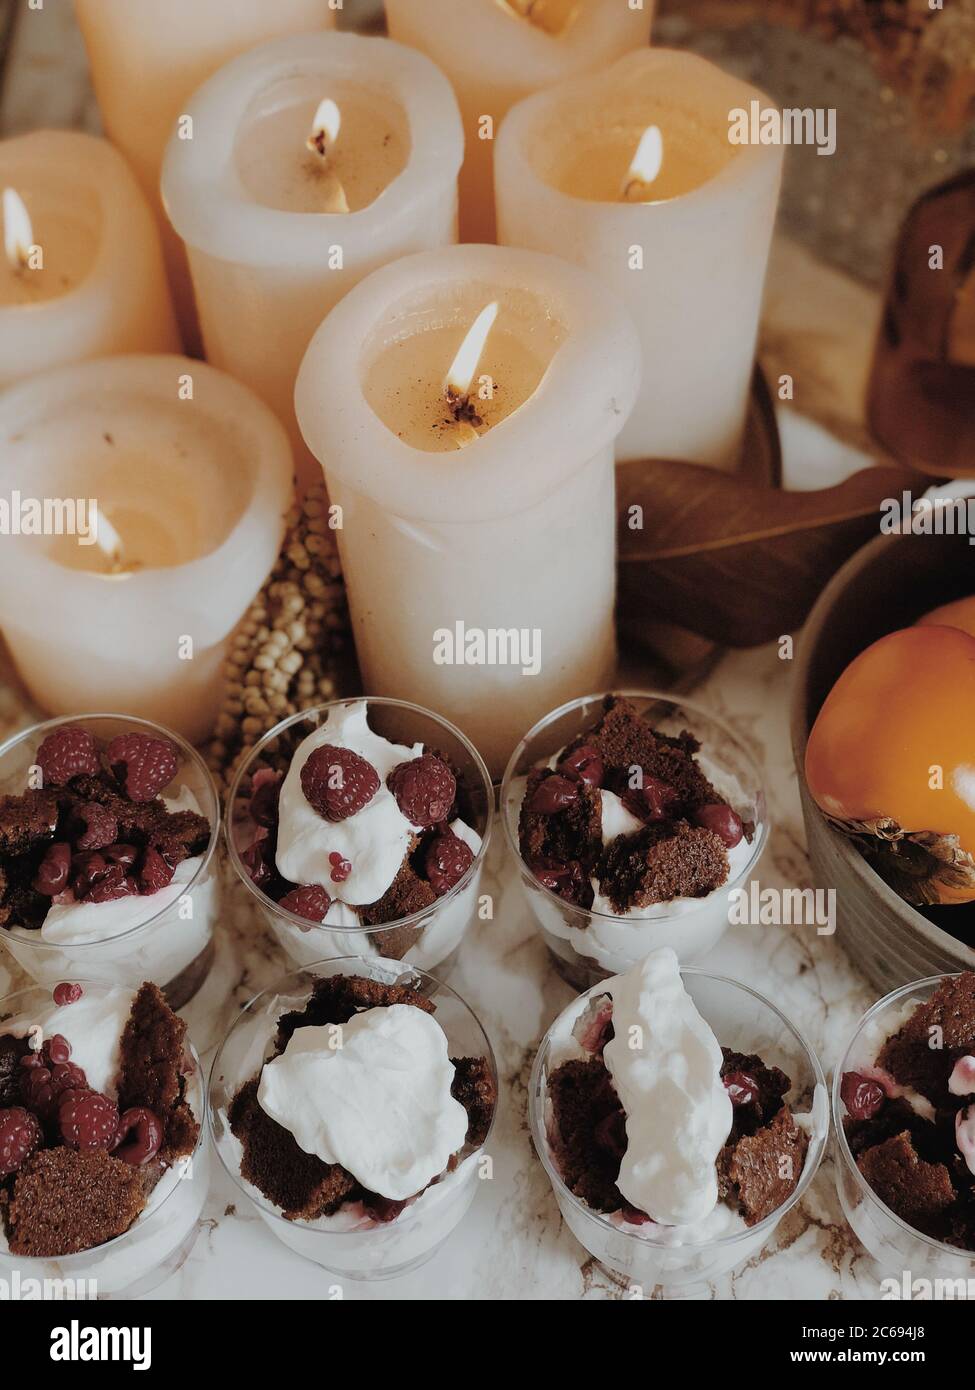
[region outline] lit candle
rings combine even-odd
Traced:
[[[196,95],[189,106],[197,136],[190,142],[172,140],[162,176],[165,201],[175,228],[187,242],[208,359],[249,385],[273,408],[292,433],[301,485],[321,474],[298,432],[293,403],[295,375],[311,336],[331,307],[366,274],[398,256],[452,242],[456,234],[457,176],[464,150],[460,117],[448,82],[424,56],[387,40],[344,34],[327,34],[267,44],[222,69]]]
[[[85,358],[135,351],[172,351],[178,343],[155,224],[140,190],[121,156],[104,141],[77,132],[41,131],[0,142],[0,215],[4,247],[0,257],[0,387],[44,369]]]
[[[194,329],[192,298],[181,245],[171,232],[159,200],[159,178],[165,146],[193,91],[226,61],[267,40],[282,35],[312,32],[333,26],[339,5],[333,0],[152,0],[75,0],[76,13],[89,56],[92,79],[106,132],[128,160],[159,217],[168,267],[182,327],[192,340]]]
[[[518,739],[545,711],[577,694],[607,687],[614,667],[615,522],[613,456],[614,440],[632,405],[639,381],[639,347],[627,314],[588,275],[553,258],[491,247],[464,247],[408,257],[373,274],[333,310],[313,339],[297,379],[296,406],[302,431],[323,466],[332,503],[341,509],[338,535],[361,670],[368,693],[400,696],[439,712],[463,728],[497,776]]]
[[[690,460],[729,470],[737,465],[753,367],[763,286],[781,179],[782,147],[734,145],[729,138],[729,113],[757,99],[766,108],[770,99],[691,53],[650,49],[626,56],[602,74],[575,79],[524,101],[510,113],[499,136],[496,168],[499,238],[504,244],[554,252],[587,267],[625,299],[638,324],[643,346],[644,378],[639,401],[619,440],[618,457]]]
[[[19,672],[40,708],[55,714],[116,710],[158,721],[196,742],[210,731],[221,696],[221,667],[230,635],[276,560],[291,494],[291,457],[285,433],[273,415],[246,388],[205,364],[178,357],[133,355],[60,368],[14,386],[0,398],[0,501],[7,509],[6,532],[0,545],[0,622]]]
[[[463,241],[493,241],[495,237],[493,170],[494,138],[507,111],[525,96],[578,73],[598,70],[630,50],[648,44],[655,0],[615,0],[445,0],[385,0],[390,36],[427,53],[450,78],[462,109],[467,153],[461,176],[460,234]]]

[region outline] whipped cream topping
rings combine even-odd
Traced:
[[[718,1203],[716,1158],[732,1127],[733,1106],[721,1079],[722,1052],[718,1041],[684,989],[677,956],[669,947],[654,952],[627,972],[606,982],[613,1001],[614,1038],[605,1046],[603,1057],[626,1114],[627,1145],[616,1184],[629,1203],[663,1225],[681,1225],[703,1220]]]
[[[76,1002],[61,1006],[52,1004],[29,1017],[22,1015],[5,1024],[2,1032],[25,1038],[35,1025],[39,1027],[38,1044],[57,1034],[64,1036],[71,1046],[71,1060],[84,1070],[88,1083],[93,1089],[114,1097],[120,1068],[120,1049],[121,1039],[132,1008],[135,991],[123,989],[113,989],[106,992],[90,992],[86,990]]]
[[[952,1095],[961,1097],[975,1094],[975,1056],[966,1055],[956,1062],[948,1082],[948,1090]]]
[[[431,1015],[411,1004],[366,1009],[341,1026],[301,1027],[294,1032],[283,1054],[263,1066],[257,1099],[264,1111],[292,1134],[301,1149],[330,1164],[340,1164],[367,1189],[392,1200],[404,1200],[417,1194],[446,1169],[449,1158],[464,1146],[468,1125],[467,1111],[450,1093],[454,1075],[445,1032]]]
[[[303,740],[295,753],[281,788],[276,862],[279,872],[289,881],[300,885],[317,884],[324,886],[332,899],[351,905],[368,905],[382,898],[392,883],[416,832],[385,784],[387,776],[399,763],[420,757],[424,745],[399,746],[374,733],[367,725],[367,701],[331,708],[324,724]],[[318,813],[305,798],[300,779],[302,766],[316,749],[327,744],[350,749],[371,763],[380,778],[380,787],[366,806],[342,822],[330,822]],[[341,883],[332,882],[330,854],[337,852],[352,864],[351,874]]]
[[[644,823],[628,810],[620,797],[608,789],[600,789],[601,809],[601,827],[603,844],[608,846],[619,835],[633,835],[644,829]]]
[[[975,1176],[975,1106],[970,1106],[965,1111],[960,1111],[956,1117],[956,1140],[959,1151],[964,1159],[970,1172]]]

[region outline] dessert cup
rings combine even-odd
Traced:
[[[946,977],[939,975],[910,983],[882,998],[863,1015],[834,1072],[832,1091],[832,1108],[835,1136],[837,1193],[845,1216],[861,1243],[888,1275],[933,1280],[975,1280],[975,1254],[942,1242],[911,1227],[883,1202],[860,1171],[849,1146],[844,1125],[846,1109],[840,1094],[843,1074],[872,1065],[886,1037],[897,1031],[913,1008],[927,1001]]]
[[[187,1039],[186,1097],[201,1128],[194,1154],[177,1162],[160,1180],[150,1196],[146,1209],[127,1232],[92,1249],[54,1258],[27,1257],[10,1253],[0,1223],[0,1276],[8,1289],[18,1280],[22,1297],[128,1299],[148,1294],[180,1269],[196,1240],[210,1179],[210,1156],[206,1138],[204,1075],[198,1055]],[[51,991],[34,985],[0,999],[0,1029],[9,1018],[33,1015],[51,1007]],[[87,994],[108,995],[112,988],[100,982],[79,981]]]
[[[436,1000],[435,1018],[446,1034],[451,1056],[485,1056],[497,1084],[497,1068],[490,1042],[475,1015],[457,994],[419,969],[376,957],[323,960],[286,976],[250,1001],[237,1017],[216,1054],[210,1077],[211,1128],[216,1151],[228,1174],[278,1239],[298,1254],[336,1274],[355,1279],[383,1280],[407,1273],[426,1262],[462,1220],[476,1195],[483,1147],[466,1158],[452,1173],[426,1190],[393,1221],[381,1224],[342,1213],[314,1221],[289,1220],[240,1174],[241,1147],[228,1125],[228,1107],[240,1086],[252,1077],[272,1053],[272,1042],[281,1013],[305,1006],[316,978],[354,974],[391,983],[403,983]]]
[[[237,771],[227,800],[226,833],[230,862],[246,889],[255,897],[271,930],[292,965],[302,967],[323,959],[360,955],[364,957],[401,959],[422,969],[439,968],[445,974],[475,913],[481,873],[490,837],[495,796],[487,769],[475,748],[452,724],[417,706],[393,699],[363,697],[324,704],[298,713],[276,725],[256,746]],[[396,743],[411,746],[418,743],[448,759],[457,774],[462,818],[480,836],[481,845],[465,875],[451,889],[427,908],[378,926],[354,925],[334,926],[312,922],[285,909],[255,885],[240,857],[257,829],[247,812],[254,775],[264,768],[286,768],[296,747],[326,720],[331,709],[352,707],[365,701],[370,729]]]
[[[500,796],[501,816],[510,847],[519,864],[521,886],[559,972],[575,988],[582,991],[614,974],[620,974],[658,948],[668,946],[676,952],[682,965],[695,961],[714,946],[729,926],[729,894],[747,882],[760,858],[770,829],[762,776],[751,753],[726,725],[693,702],[662,693],[621,691],[653,727],[674,735],[686,729],[700,741],[699,765],[745,820],[753,821],[755,828],[751,845],[741,842],[747,851],[724,885],[702,899],[682,898],[646,909],[646,916],[613,915],[572,904],[539,882],[520,854],[519,815],[527,775],[535,767],[547,765],[565,747],[593,727],[602,713],[603,694],[584,697],[556,709],[532,728],[515,749],[504,775]]]
[[[80,979],[137,986],[147,979],[161,987],[173,1009],[182,1008],[204,984],[214,957],[213,931],[219,909],[219,879],[214,855],[220,832],[220,804],[216,788],[206,765],[193,747],[174,732],[148,721],[112,713],[52,719],[15,735],[0,747],[0,795],[20,795],[28,785],[28,771],[35,763],[37,750],[44,738],[61,725],[81,726],[102,746],[117,735],[138,733],[171,741],[177,747],[181,764],[171,786],[162,792],[163,799],[188,791],[212,827],[207,847],[175,896],[169,888],[145,897],[133,896],[124,900],[136,915],[136,922],[113,934],[78,940],[67,940],[62,929],[59,941],[44,940],[44,929],[0,928],[0,940],[16,961],[38,984],[52,987],[60,981]]]
[[[702,1240],[688,1227],[689,1240],[680,1234],[680,1228],[647,1225],[622,1227],[608,1215],[593,1210],[569,1190],[556,1167],[548,1141],[548,1075],[561,1061],[557,1050],[567,1028],[589,999],[601,992],[595,985],[559,1015],[542,1040],[534,1062],[529,1087],[529,1117],[534,1147],[547,1173],[564,1220],[577,1239],[592,1256],[646,1297],[657,1285],[674,1297],[708,1297],[705,1285],[757,1255],[771,1237],[783,1216],[800,1200],[815,1176],[823,1155],[828,1134],[828,1102],[825,1079],[818,1058],[801,1034],[769,1000],[737,981],[691,969],[681,969],[684,988],[722,1046],[748,1054],[757,1052],[768,1066],[779,1066],[793,1079],[788,1101],[797,1122],[808,1128],[809,1143],[802,1173],[794,1192],[776,1211],[751,1227],[716,1238]]]

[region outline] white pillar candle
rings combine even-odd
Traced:
[[[645,375],[638,404],[619,440],[619,457],[691,460],[730,470],[737,465],[753,366],[764,280],[781,178],[782,146],[732,144],[728,114],[755,101],[770,107],[770,99],[694,54],[652,49],[625,57],[606,71],[528,98],[510,113],[499,136],[496,170],[500,241],[559,254],[588,268],[624,297],[641,330]],[[630,168],[648,130],[637,169]]]
[[[159,177],[166,144],[193,91],[226,61],[275,36],[315,31],[331,27],[336,21],[336,0],[162,0],[75,0],[76,12],[89,57],[93,83],[106,132],[127,158],[159,217],[172,284],[183,329],[193,334],[192,298],[181,247],[161,212]]]
[[[634,401],[639,379],[639,343],[627,314],[590,276],[553,258],[492,247],[460,247],[408,257],[375,273],[348,295],[316,333],[299,373],[295,404],[305,438],[323,465],[335,516],[359,660],[368,693],[411,699],[460,725],[497,776],[517,739],[547,710],[581,692],[605,688],[613,671],[615,562],[614,440]],[[476,321],[488,333],[483,347],[453,373],[453,404],[444,387],[450,366]]]
[[[463,241],[493,241],[495,237],[493,173],[494,136],[509,108],[528,95],[578,73],[598,70],[630,50],[648,44],[655,0],[544,0],[385,0],[390,36],[426,52],[450,78],[461,104],[467,149],[461,177],[460,235]]]
[[[174,356],[133,356],[63,367],[19,383],[0,397],[0,514],[7,523],[0,548],[0,624],[20,673],[39,707],[56,714],[114,710],[158,721],[196,742],[210,731],[221,695],[221,667],[229,637],[277,558],[291,494],[291,458],[286,436],[276,418],[246,388],[205,364]],[[97,541],[91,542],[92,501],[97,505]]]
[[[177,346],[176,330],[154,219],[125,161],[107,142],[73,131],[39,131],[0,142],[0,351],[0,386],[62,363],[116,353],[173,351]]]
[[[173,224],[188,246],[208,360],[250,385],[272,407],[293,434],[301,483],[321,473],[301,440],[293,412],[294,383],[300,361],[315,329],[332,306],[366,274],[400,255],[452,242],[456,235],[457,175],[463,154],[462,127],[450,85],[426,57],[389,40],[345,34],[324,34],[269,43],[226,66],[203,86],[188,107],[196,131],[193,141],[171,140],[163,175],[164,198]],[[308,147],[313,130],[320,134],[324,155]],[[333,103],[331,114],[316,121],[322,101]]]

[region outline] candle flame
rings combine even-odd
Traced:
[[[465,402],[467,398],[491,329],[497,317],[499,306],[497,302],[491,302],[480,312],[468,331],[445,378],[444,388],[449,400]]]
[[[527,21],[551,35],[559,35],[573,22],[580,7],[581,0],[496,0],[497,5],[508,14]]]
[[[325,98],[319,103],[306,144],[309,150],[323,160],[327,159],[330,148],[336,143],[341,129],[341,114],[338,105],[330,98]]]
[[[98,512],[95,533],[96,544],[109,562],[108,577],[127,577],[132,571],[123,564],[123,548],[121,538],[117,530],[107,517]]]
[[[647,188],[654,183],[659,175],[663,161],[663,140],[661,130],[655,125],[651,125],[643,133],[624,182],[623,191],[623,200],[644,201]]]
[[[13,188],[8,187],[3,190],[2,200],[5,253],[10,264],[17,272],[26,269],[29,263],[30,252],[34,243],[32,226],[28,211],[22,199]]]

